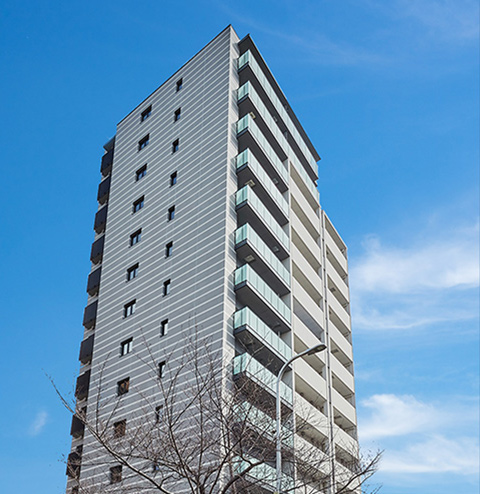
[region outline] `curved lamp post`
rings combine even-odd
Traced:
[[[282,377],[285,371],[290,365],[294,361],[299,358],[319,353],[327,348],[325,344],[318,344],[290,358],[281,368],[278,375],[276,385],[276,494],[281,494],[282,466],[282,454],[281,447],[282,449],[281,436],[281,408],[280,385]]]

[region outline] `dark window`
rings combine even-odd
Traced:
[[[119,438],[124,436],[126,432],[126,421],[125,419],[114,423],[114,436],[115,438]]]
[[[152,464],[152,472],[156,472],[160,470],[160,468],[157,462],[154,461]]]
[[[163,378],[164,377],[165,369],[166,362],[164,361],[163,361],[158,364],[158,376],[159,378]]]
[[[138,149],[139,151],[146,147],[148,145],[149,141],[149,134],[148,134],[138,142]]]
[[[144,207],[144,196],[142,196],[133,203],[133,213],[135,213]]]
[[[120,351],[122,357],[123,356],[131,352],[133,347],[133,338],[129,338],[121,343],[121,347]]]
[[[180,121],[181,115],[181,108],[178,108],[174,113],[174,122],[178,121],[179,119]]]
[[[167,215],[168,221],[169,221],[174,219],[175,215],[175,206],[172,206],[168,211],[168,217]]]
[[[129,378],[127,378],[122,380],[117,383],[117,395],[120,396],[126,394],[129,390]]]
[[[110,484],[113,484],[121,482],[122,478],[122,467],[123,466],[119,465],[110,468]]]
[[[167,258],[171,256],[173,252],[173,242],[170,242],[166,244],[165,249],[165,257]]]
[[[174,153],[178,151],[179,149],[179,139],[175,140],[172,144],[172,153]]]
[[[155,422],[158,423],[163,417],[163,405],[160,405],[155,408]]]
[[[150,106],[145,109],[141,114],[141,120],[142,122],[146,120],[151,114],[152,108],[151,104]]]
[[[166,281],[165,281],[163,285],[163,295],[166,296],[170,293],[171,285],[171,281],[170,279]]]
[[[160,336],[164,336],[167,334],[168,330],[168,319],[166,319],[162,321],[160,327]]]
[[[72,486],[71,493],[72,494],[78,494],[79,492],[79,488],[78,486],[74,486],[73,488]]]
[[[140,242],[141,238],[141,234],[142,230],[140,229],[132,234],[130,237],[130,246],[132,246]]]
[[[145,176],[146,176],[147,172],[147,164],[146,164],[136,171],[136,181],[138,181]]]
[[[127,317],[134,314],[135,310],[136,302],[136,300],[134,300],[128,303],[129,304],[124,305],[124,317]]]
[[[138,263],[133,266],[127,269],[127,281],[129,281],[133,279],[137,276],[138,272],[139,265]]]
[[[183,80],[182,78],[180,79],[176,82],[176,90],[177,92],[181,90],[183,86]]]
[[[175,172],[171,174],[170,179],[170,186],[172,186],[176,184],[177,182],[177,172]]]

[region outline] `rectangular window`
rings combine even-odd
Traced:
[[[183,80],[182,78],[180,79],[176,82],[176,92],[180,91],[182,89],[183,85]]]
[[[145,148],[149,143],[149,134],[148,134],[138,142],[138,151],[139,151]]]
[[[133,203],[133,213],[135,213],[144,207],[144,196],[142,196]]]
[[[169,208],[167,217],[168,221],[170,221],[174,219],[175,215],[175,206],[171,206],[173,207]]]
[[[176,184],[177,182],[177,172],[175,172],[171,174],[170,179],[170,186],[172,186]]]
[[[155,422],[158,423],[162,420],[163,416],[163,405],[160,405],[155,408]]]
[[[163,378],[164,376],[166,363],[167,362],[163,361],[158,364],[158,375],[159,379]]]
[[[138,272],[139,265],[138,263],[133,266],[127,269],[127,281],[129,281],[133,279],[137,276]]]
[[[129,390],[129,378],[125,378],[117,383],[117,395],[120,396],[126,394]]]
[[[122,420],[114,423],[113,430],[114,428],[114,438],[119,438],[124,436],[126,432],[126,418]]]
[[[172,144],[172,153],[174,153],[178,151],[179,149],[179,139],[175,140]]]
[[[131,316],[129,315],[133,315],[135,311],[136,301],[137,300],[134,300],[128,303],[129,304],[124,305],[124,316],[125,318]]]
[[[167,258],[171,256],[173,252],[173,242],[170,242],[166,244],[165,249],[165,257]]]
[[[176,121],[180,120],[181,114],[181,108],[178,108],[174,113],[174,122],[178,122]]]
[[[129,338],[121,343],[121,347],[120,351],[122,357],[123,356],[131,352],[133,348],[133,338]]]
[[[122,479],[122,467],[123,466],[119,465],[110,468],[110,484],[113,484],[120,483]]]
[[[136,171],[136,181],[138,181],[142,178],[146,176],[147,170],[147,164],[146,164]]]
[[[131,234],[130,239],[130,246],[132,246],[140,242],[142,230],[141,229]]]
[[[160,336],[164,336],[167,334],[168,330],[168,319],[166,319],[162,321],[160,327]]]
[[[141,114],[141,122],[145,121],[151,114],[152,110],[152,106],[151,105],[145,109]]]
[[[167,296],[170,292],[171,286],[171,281],[170,279],[166,281],[165,281],[163,285],[163,296]]]

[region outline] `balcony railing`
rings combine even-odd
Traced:
[[[292,349],[277,335],[273,331],[248,307],[245,307],[234,314],[234,329],[240,328],[243,326],[247,326],[264,345],[268,346],[283,357],[284,361],[289,360],[292,356]]]
[[[237,229],[235,233],[235,244],[237,246],[244,242],[250,243],[254,250],[261,256],[264,261],[285,283],[290,288],[290,274],[283,264],[250,225],[247,223]]]
[[[274,489],[276,481],[276,469],[265,462],[255,466],[244,475],[253,479],[255,483],[267,485],[269,488]],[[244,458],[239,458],[235,459],[235,471],[240,474],[243,474],[250,466],[252,464],[258,463],[258,460],[252,457],[244,456]],[[282,479],[282,490],[286,492],[294,487],[294,479],[286,474],[283,474]]]
[[[289,240],[288,236],[280,225],[251,188],[247,185],[236,192],[236,206],[238,207],[243,203],[248,202],[257,213],[265,225],[267,225],[274,234],[278,240],[286,250],[288,253],[289,249]]]
[[[233,376],[238,377],[244,375],[258,384],[265,388],[274,396],[276,395],[276,385],[277,377],[267,369],[249,354],[245,353],[235,357],[233,361]],[[288,385],[281,381],[280,388],[280,395],[283,400],[290,405],[293,403],[293,391]]]
[[[234,276],[234,281],[236,288],[240,285],[245,284],[249,285],[250,287],[280,315],[290,324],[291,322],[291,312],[289,308],[281,299],[247,263],[236,270]]]

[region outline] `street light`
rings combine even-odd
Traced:
[[[282,377],[285,371],[290,364],[297,359],[305,356],[309,356],[321,352],[327,348],[325,344],[320,343],[290,358],[281,368],[278,375],[276,385],[276,494],[281,494],[282,466],[282,454],[281,450],[282,446],[281,439],[281,409],[280,386]]]

